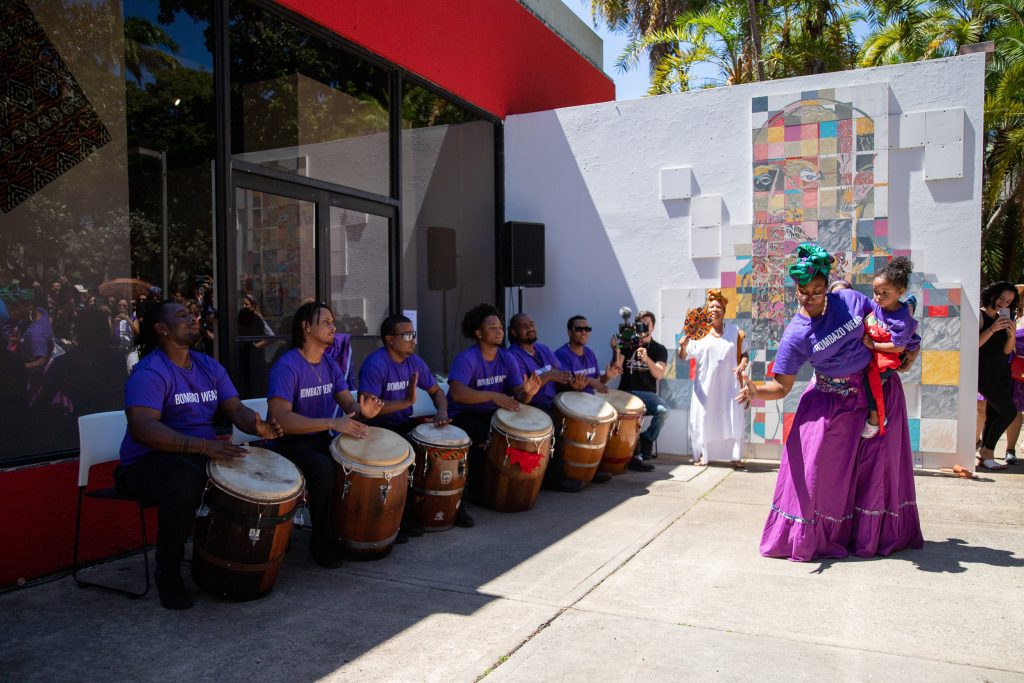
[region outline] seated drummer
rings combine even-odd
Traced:
[[[186,543],[207,483],[206,459],[230,459],[246,457],[247,449],[216,438],[212,422],[218,410],[243,431],[269,439],[282,435],[276,420],[263,421],[258,414],[243,405],[223,366],[205,354],[190,350],[200,337],[199,319],[179,303],[164,300],[148,308],[140,330],[140,352],[143,357],[135,367],[125,386],[125,406],[128,428],[120,449],[120,464],[114,474],[118,492],[140,498],[146,504],[158,504],[158,536],[156,546],[156,582],[162,607],[170,609],[188,609],[193,603],[184,586],[180,570]]]
[[[565,371],[556,356],[546,345],[539,343],[535,324],[529,315],[521,312],[511,317],[509,335],[513,343],[510,348],[519,362],[523,373],[536,375],[543,385],[530,404],[543,410],[554,419],[554,407],[556,390],[559,385],[565,390],[582,391],[589,384],[584,376]],[[585,486],[582,481],[562,477],[563,469],[557,448],[545,473],[545,486],[564,492],[578,492]],[[612,479],[609,473],[597,472],[593,479],[593,483],[603,483]]]
[[[587,393],[608,393],[607,382],[621,374],[621,368],[614,363],[609,363],[601,374],[595,353],[587,346],[592,329],[587,318],[580,315],[574,315],[567,322],[568,342],[554,351],[564,369],[573,375],[579,375],[586,378],[586,386],[582,390]]]
[[[334,343],[335,318],[327,304],[314,302],[301,305],[295,313],[292,328],[292,348],[276,361],[270,372],[268,394],[268,415],[279,423],[285,436],[272,444],[271,448],[293,462],[302,472],[306,480],[307,504],[312,525],[312,536],[309,549],[315,562],[326,569],[341,566],[342,550],[333,532],[330,513],[335,490],[336,464],[329,451],[333,431],[365,439],[368,429],[355,419],[368,420],[377,415],[381,406],[380,399],[368,394],[360,394],[358,404],[350,392],[340,366],[325,356],[325,350]]]
[[[447,399],[432,375],[426,362],[414,353],[416,348],[416,334],[411,320],[403,315],[391,315],[382,322],[379,333],[384,347],[374,352],[364,361],[359,374],[360,393],[375,396],[383,402],[377,417],[369,421],[371,425],[384,428],[405,436],[423,421],[412,417],[415,403],[417,387],[424,389],[432,399],[436,412],[432,422],[439,427],[449,423]],[[400,536],[421,536],[423,531],[411,509],[412,496],[410,494],[403,517]]]
[[[519,410],[520,402],[529,403],[540,388],[540,381],[536,375],[524,375],[514,355],[500,347],[505,337],[499,312],[493,305],[479,304],[465,314],[462,323],[463,336],[475,341],[474,345],[457,355],[449,372],[449,413],[454,424],[465,431],[472,441],[467,472],[467,490],[474,493],[480,482],[478,470],[482,467],[484,455],[483,448],[490,432],[490,419],[498,407],[513,411]],[[459,508],[460,526],[472,526],[473,521],[462,504]]]

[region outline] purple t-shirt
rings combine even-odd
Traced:
[[[49,357],[53,349],[53,334],[51,320],[45,309],[35,308],[41,316],[29,324],[23,334],[21,343],[18,348],[18,352],[24,359],[29,360],[40,357]]]
[[[483,358],[479,346],[475,345],[455,356],[448,378],[449,386],[454,380],[472,389],[482,391],[492,391],[514,396],[514,390],[522,384],[522,375],[517,359],[508,351],[499,347],[493,361],[487,361]],[[482,413],[492,412],[497,409],[497,405],[490,401],[478,404],[463,404],[453,400],[449,389],[448,397],[449,405],[449,416],[453,417],[463,410]]]
[[[521,371],[520,376],[532,374],[540,375],[551,370],[563,370],[562,366],[555,354],[546,346],[540,343],[534,343],[534,356],[529,354],[525,348],[517,344],[513,344],[509,349],[518,361]],[[529,403],[535,407],[553,408],[556,391],[556,382],[546,382]]]
[[[864,317],[872,308],[871,300],[859,292],[847,289],[828,294],[828,304],[825,313],[812,319],[798,313],[788,325],[780,342],[773,368],[775,374],[796,375],[803,364],[809,361],[816,372],[829,377],[847,377],[865,368],[873,354],[862,342],[864,331]]]
[[[584,345],[582,356],[577,356],[571,349],[568,343],[555,350],[555,355],[564,369],[572,374],[581,374],[590,379],[599,379],[602,374],[597,361],[596,354]],[[587,386],[583,391],[591,394],[595,393],[593,387]]]
[[[214,439],[213,419],[221,402],[239,395],[223,368],[215,359],[191,350],[192,368],[188,370],[178,367],[159,348],[147,355],[136,365],[125,386],[125,408],[144,407],[159,411],[161,422],[177,432],[206,439]],[[125,465],[130,465],[141,457],[150,453],[152,449],[136,442],[128,430],[123,440],[120,450],[120,460]]]
[[[352,362],[351,339],[351,335],[346,333],[336,333],[331,346],[326,349],[325,356],[333,360],[341,369],[345,379],[347,387],[351,389],[354,385],[355,378],[354,369]]]
[[[909,306],[903,302],[897,311],[888,311],[872,300],[871,303],[872,309],[871,313],[879,325],[888,331],[891,337],[891,342],[897,347],[906,349],[915,333],[919,323],[912,317]]]
[[[337,408],[336,393],[347,390],[348,386],[340,367],[325,353],[317,364],[312,364],[303,357],[298,348],[292,348],[276,361],[270,371],[267,398],[281,398],[291,403],[293,412],[308,418],[317,419],[333,417]]]
[[[427,391],[436,386],[436,382],[433,377],[427,364],[420,357],[413,355],[399,364],[392,359],[385,348],[381,348],[366,358],[360,370],[359,379],[360,393],[374,395],[384,401],[404,400],[408,394],[409,384],[413,374],[418,372],[417,386]],[[370,424],[382,426],[402,424],[412,416],[414,407],[410,407],[384,415],[380,415],[371,420]]]

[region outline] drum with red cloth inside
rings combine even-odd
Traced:
[[[206,466],[210,484],[204,494],[195,527],[191,573],[196,584],[210,593],[234,600],[244,601],[259,598],[272,590],[289,541],[292,525],[291,521],[304,487],[304,479],[298,468],[279,454],[262,448],[249,447],[246,458],[227,460],[209,460]]]
[[[408,438],[412,442],[416,459],[412,498],[413,507],[418,520],[425,531],[444,531],[452,528],[458,509],[463,497],[467,471],[467,454],[472,441],[465,431],[451,424],[440,426],[428,423],[419,425],[410,432]]]
[[[597,471],[605,449],[609,433],[617,416],[615,409],[600,396],[576,391],[558,393],[555,399],[556,422],[558,426],[558,437],[556,441],[556,451],[560,457],[563,478],[590,483]]]
[[[552,446],[553,425],[549,416],[539,409],[523,404],[518,411],[497,409],[492,417],[487,445],[482,480],[482,499],[490,508],[505,512],[527,511],[534,507],[548,463]]]

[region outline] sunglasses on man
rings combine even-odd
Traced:
[[[574,326],[573,329],[574,332],[585,332],[590,333],[593,328],[589,326]]]

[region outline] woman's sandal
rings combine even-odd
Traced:
[[[980,454],[976,456],[978,466],[988,470],[1001,470],[1008,469],[1006,465],[1000,463],[993,458],[984,459]]]

